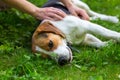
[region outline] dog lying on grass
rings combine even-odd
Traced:
[[[80,19],[80,18],[68,15],[68,16],[63,19],[64,20],[58,21],[54,21],[46,20],[41,23],[35,31],[32,37],[32,48],[33,52],[39,52],[41,53],[43,57],[50,57],[58,62],[58,64],[63,65],[71,62],[73,58],[72,57],[72,52],[68,45],[66,44],[69,42],[73,44],[81,45],[86,45],[96,47],[98,48],[106,46],[108,42],[106,41],[102,41],[93,35],[94,34],[99,35],[103,37],[108,39],[112,39],[118,42],[120,42],[120,33],[118,32],[107,29],[101,26],[90,22],[85,20]],[[87,13],[91,16],[91,19],[96,19],[98,18],[102,20],[110,21],[116,23],[119,21],[116,16],[109,16],[102,14],[97,13],[91,10],[90,9],[86,4],[78,0],[72,0],[74,4],[85,9]],[[59,2],[55,2],[55,3],[51,5],[52,4],[47,3],[44,7],[48,7],[52,6],[57,5],[57,8],[62,9],[63,11],[67,13],[68,10],[63,10],[64,6],[64,5]]]

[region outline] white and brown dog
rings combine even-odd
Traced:
[[[85,45],[91,46],[99,48],[107,45],[107,42],[104,42],[100,40],[91,34],[101,35],[99,36],[101,36],[108,39],[112,39],[118,42],[120,42],[120,33],[118,32],[107,29],[101,26],[90,22],[85,20],[83,20],[77,17],[72,16],[68,16],[63,19],[64,20],[58,21],[43,21],[38,27],[34,33],[32,37],[32,48],[33,52],[41,52],[42,56],[45,57],[49,56],[57,61],[60,65],[65,65],[63,64],[70,63],[72,60],[72,53],[71,49],[67,46],[67,42],[71,42],[73,44],[78,44],[78,46],[81,42],[84,46]],[[101,20],[105,20],[110,21],[115,23],[119,22],[118,21],[117,17],[104,15],[103,14],[99,14],[95,12],[90,10],[88,6],[84,3],[78,0],[72,0],[74,4],[85,9],[88,14],[93,18],[91,19],[100,18]],[[59,2],[56,2],[57,5],[60,5],[65,6]]]

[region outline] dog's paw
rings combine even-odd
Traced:
[[[94,20],[98,19],[111,22],[114,23],[118,23],[119,21],[119,20],[116,16],[112,16],[100,15],[96,15],[98,16],[94,16],[90,17],[90,20]]]
[[[103,47],[110,47],[114,45],[116,43],[118,43],[114,40],[112,39],[110,40],[106,42],[105,41],[105,46]]]
[[[119,19],[115,16],[108,16],[108,21],[115,23],[118,23],[119,21]]]

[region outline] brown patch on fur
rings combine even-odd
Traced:
[[[60,43],[61,45],[61,40],[62,38],[60,36],[53,33],[45,33],[48,37],[39,36],[36,38],[35,45],[36,45],[43,49],[47,51],[51,51],[55,50],[58,46]],[[50,41],[54,42],[53,43],[53,47],[51,48],[48,46]]]

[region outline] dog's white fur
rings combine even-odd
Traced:
[[[107,43],[100,40],[91,34],[94,34],[99,35],[108,39],[113,39],[117,41],[118,42],[120,42],[120,33],[107,29],[101,26],[90,22],[85,20],[83,20],[73,16],[68,16],[63,19],[64,20],[58,21],[51,21],[52,24],[62,31],[63,31],[63,33],[67,36],[67,40],[72,42],[74,44],[78,44],[82,42],[83,43],[91,46],[98,47],[98,48],[103,46]]]
[[[72,16],[68,16],[63,19],[64,20],[58,21],[51,21],[49,22],[53,24],[53,25],[59,29],[65,34],[67,39],[63,41],[64,42],[60,45],[59,45],[57,49],[52,52],[56,53],[59,57],[60,55],[67,56],[67,58],[71,57],[72,56],[67,48],[67,46],[66,42],[68,41],[73,43],[74,44],[80,44],[80,43],[91,46],[99,48],[107,45],[107,42],[102,41],[91,34],[101,35],[99,36],[101,36],[108,39],[112,39],[118,42],[120,42],[120,33],[118,32],[107,29],[101,26],[90,22],[85,20],[83,20],[77,17]],[[117,17],[104,15],[105,14],[100,14],[95,12],[91,10],[90,9],[86,4],[78,0],[72,0],[74,4],[85,9],[90,16],[91,14],[92,19],[100,18],[101,20],[105,20],[110,21],[116,23],[120,20],[117,19]],[[36,50],[42,52],[46,53],[47,54],[51,53],[42,49],[37,46],[36,45]]]

